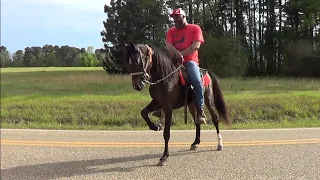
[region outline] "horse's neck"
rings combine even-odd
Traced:
[[[159,80],[163,78],[164,76],[164,74],[159,73],[157,68],[154,68],[153,71],[150,72],[151,77],[153,81]]]
[[[170,73],[171,75],[169,76],[175,76],[179,75],[177,73],[173,73],[173,71],[178,67],[176,67],[172,64],[169,65],[174,67],[172,69],[169,73],[168,71],[168,74],[160,73],[161,71],[158,70],[161,69],[165,69],[165,68],[167,69],[168,67],[162,67],[163,65],[162,66],[158,66],[154,67],[153,71],[151,71],[151,75],[154,80],[158,80],[163,78],[169,75]],[[172,73],[174,74],[171,74]]]

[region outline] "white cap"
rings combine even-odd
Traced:
[[[186,13],[180,8],[174,10],[173,11],[170,15],[170,17],[173,17],[175,15],[181,15],[186,16]]]

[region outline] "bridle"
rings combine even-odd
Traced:
[[[150,63],[151,65],[152,63],[152,56],[153,52],[150,46],[146,45],[148,50],[148,54],[146,58],[147,59],[146,62],[142,61],[143,64],[141,65],[144,66],[143,69],[143,71],[130,73],[131,76],[136,75],[144,75],[148,77],[149,77],[151,76],[147,73],[147,69]],[[140,51],[140,56],[142,60],[142,56]]]
[[[151,47],[147,45],[144,45],[147,47],[148,53],[148,54],[145,61],[142,61],[143,71],[130,73],[131,76],[139,75],[143,75],[143,81],[147,83],[149,78],[150,78],[150,73],[147,72],[148,67],[151,63],[152,65],[152,58],[153,52]],[[141,53],[141,52],[139,53],[142,60],[143,60]]]

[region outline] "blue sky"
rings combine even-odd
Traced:
[[[106,13],[104,13],[104,4],[109,4],[110,0],[1,0],[1,45],[6,46],[11,54],[20,49],[24,50],[25,47],[38,46],[42,46],[46,44],[56,45],[60,46],[65,45],[73,46],[79,48],[91,46],[95,48],[103,48],[103,43],[100,34],[104,27],[102,21],[107,19]]]

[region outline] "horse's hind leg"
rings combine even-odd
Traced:
[[[213,123],[216,129],[217,133],[217,142],[218,140],[217,150],[219,151],[223,150],[222,136],[221,135],[219,131],[219,122],[217,118],[216,114],[210,116],[212,116]]]
[[[205,94],[205,103],[207,107],[212,118],[212,121],[216,129],[217,134],[217,138],[218,142],[217,149],[219,151],[223,150],[222,136],[221,135],[219,129],[219,122],[216,114],[214,110],[214,103],[213,94],[212,94],[209,89]]]
[[[149,113],[160,109],[160,106],[153,101],[155,100],[152,100],[149,104],[149,105],[144,108],[141,112],[141,115],[148,125],[151,130],[158,131],[162,129],[162,126],[161,125],[157,125],[153,123],[150,119],[148,115]]]
[[[197,123],[195,123],[196,127],[196,135],[195,139],[190,148],[190,150],[195,150],[197,149],[197,145],[201,144],[200,143],[200,135],[201,125]],[[196,106],[192,103],[188,105],[189,109],[190,112],[193,118],[194,122],[195,122],[196,107],[194,107]]]

